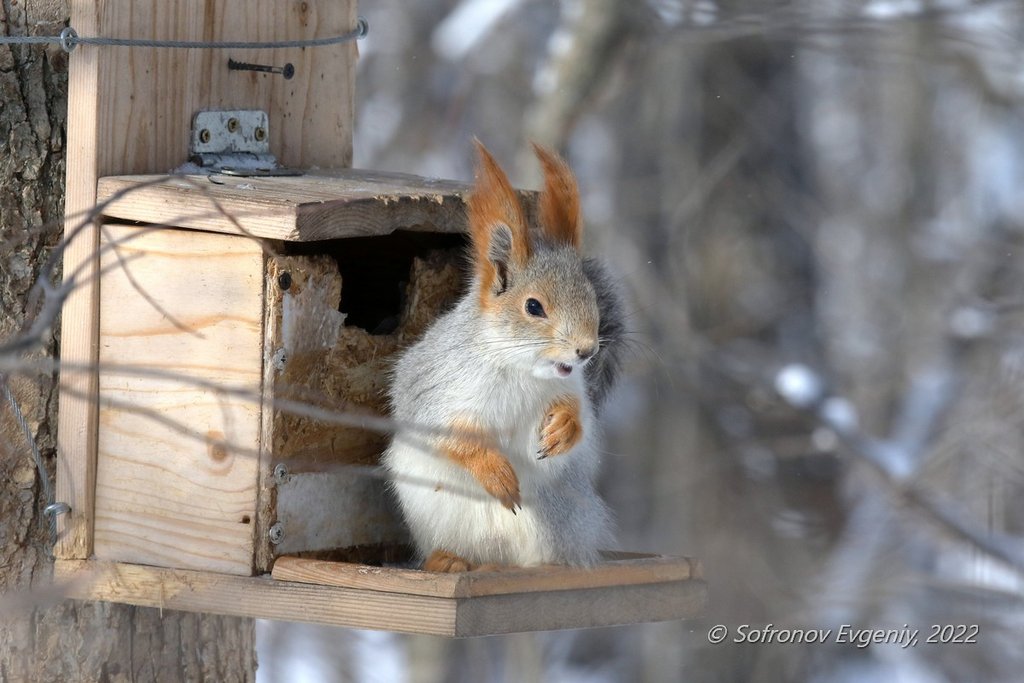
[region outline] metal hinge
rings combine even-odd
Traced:
[[[205,111],[196,113],[193,119],[191,135],[190,154],[191,161],[205,170],[226,175],[259,176],[301,175],[300,171],[282,167],[270,152],[268,118],[266,112],[259,110],[226,110],[222,111]]]

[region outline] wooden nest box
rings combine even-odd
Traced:
[[[552,567],[434,575],[402,564],[405,532],[374,466],[387,440],[373,420],[384,413],[388,362],[458,296],[462,275],[465,184],[350,169],[355,43],[325,47],[251,50],[79,46],[71,55],[68,149],[67,236],[64,272],[80,283],[64,305],[57,494],[72,510],[61,517],[57,569],[72,596],[176,609],[460,636],[684,618],[700,611],[706,592],[694,560],[617,553],[592,570]],[[222,0],[197,19],[187,3],[120,0],[106,3],[72,2],[72,25],[81,36],[222,41],[306,39],[344,33],[356,25],[353,1]],[[158,176],[198,155],[196,146],[234,135],[259,139],[293,175],[258,177],[217,173]],[[227,61],[293,66],[294,75],[226,69]],[[98,205],[96,220],[81,222]]]

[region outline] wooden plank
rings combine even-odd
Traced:
[[[160,176],[114,176],[101,178],[98,188],[100,202],[110,200],[103,213],[110,217],[224,233],[240,233],[289,241],[306,241],[387,234],[399,228],[418,228],[441,232],[460,232],[466,230],[464,198],[470,189],[466,184],[451,181],[433,180],[402,174],[355,170],[311,171],[297,177],[243,178],[216,176],[214,183],[208,176],[174,176],[161,180]]]
[[[94,206],[98,174],[95,160],[101,149],[97,142],[97,91],[99,59],[95,50],[77,50],[70,55],[67,131],[65,220],[65,246],[63,256],[64,281],[77,272],[75,287],[63,304],[60,353],[62,363],[91,369],[96,361],[98,287],[96,280],[96,250],[98,231],[90,221],[79,227],[84,217]],[[92,554],[93,494],[95,477],[97,380],[96,373],[61,371],[59,381],[56,483],[55,500],[65,502],[71,507],[70,513],[58,517],[58,541],[53,552],[60,558],[86,558]],[[73,0],[71,7],[71,22],[82,35],[94,35],[97,28],[97,17],[91,9],[96,3]]]
[[[79,46],[69,56],[69,81],[66,207],[66,236],[95,205],[97,178],[114,174],[166,172],[186,162],[192,115],[202,109],[248,108],[268,111],[271,149],[284,164],[296,167],[343,167],[351,164],[355,43],[326,47],[261,51],[231,50],[196,50]],[[356,0],[309,0],[299,3],[270,0],[221,0],[205,4],[200,13],[193,3],[162,0],[71,0],[71,23],[82,36],[198,40],[277,40],[322,37],[346,32],[355,26]],[[95,373],[63,372],[60,379],[56,499],[69,503],[73,511],[59,518],[60,539],[55,552],[59,557],[84,558],[90,555],[97,426]],[[91,226],[77,234],[64,251],[64,274],[79,273],[76,289],[66,301],[62,313],[61,361],[86,368],[95,363],[97,346],[95,265],[98,233]],[[244,62],[294,64],[296,76],[288,81],[277,75],[226,70],[228,57]]]
[[[242,577],[205,572],[96,561],[57,561],[55,570],[57,581],[66,582],[67,597],[85,600],[101,600],[167,609],[313,623],[359,628],[454,636],[457,605],[454,600],[278,581],[267,577]]]
[[[260,418],[260,401],[220,395],[210,387],[242,388],[259,397],[262,375],[263,253],[259,244],[246,238],[181,231],[104,225],[100,314],[99,440],[96,485],[95,552],[96,558],[248,574],[252,571]],[[160,370],[170,377],[112,371],[118,365]]]
[[[455,573],[440,573],[409,569],[343,563],[284,556],[277,559],[273,569],[274,579],[353,588],[369,588],[382,591],[453,598],[469,598],[483,596],[603,588],[628,585],[682,583],[698,578],[700,573],[698,561],[687,558],[656,556],[607,561],[588,569],[559,566],[550,566]]]
[[[707,587],[704,581],[693,580],[660,584],[633,584],[597,588],[483,596],[459,600],[455,636],[462,637],[520,632],[598,627],[693,618],[702,614],[707,604]]]
[[[268,573],[273,565],[274,547],[269,538],[270,527],[276,522],[276,507],[277,489],[273,471],[275,460],[273,449],[273,438],[275,426],[275,412],[273,408],[274,392],[276,341],[280,335],[281,315],[276,311],[282,295],[278,279],[272,268],[278,257],[269,253],[264,262],[264,292],[262,380],[261,401],[261,428],[259,452],[257,467],[257,490],[256,513],[254,523],[254,547],[253,568],[255,573]]]

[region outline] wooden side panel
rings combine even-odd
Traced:
[[[347,167],[351,163],[354,71],[357,52],[355,42],[327,47],[273,50],[197,50],[79,46],[70,54],[66,215],[66,235],[70,236],[82,217],[95,208],[98,177],[115,174],[164,173],[186,162],[192,115],[202,109],[261,109],[269,113],[271,150],[283,164],[296,167]],[[71,0],[71,23],[81,36],[159,39],[264,41],[323,37],[347,32],[356,25],[356,0],[213,0],[203,3],[168,0]],[[95,262],[99,233],[90,226],[79,232],[64,253],[64,277],[77,273],[76,288],[64,305],[61,338],[62,361],[77,369],[62,372],[58,434],[57,499],[71,504],[71,514],[61,516],[58,557],[88,558],[92,547],[92,503],[96,457],[96,377],[83,369],[95,364],[97,347]],[[274,65],[294,64],[295,76],[287,81],[279,75],[227,70],[227,59]],[[162,223],[174,217],[164,212]]]
[[[258,243],[241,237],[107,225],[103,227],[100,320],[99,438],[96,495],[95,550],[96,558],[244,574],[251,574],[260,428],[260,399],[262,366],[263,254]],[[235,396],[216,391],[220,388],[241,392]]]

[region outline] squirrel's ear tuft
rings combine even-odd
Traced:
[[[519,199],[504,172],[479,140],[474,140],[479,157],[474,188],[468,200],[470,230],[476,258],[475,268],[482,282],[482,294],[504,292],[510,267],[516,270],[525,267],[530,255],[530,247],[526,219]]]
[[[557,243],[568,244],[579,250],[582,242],[582,226],[578,186],[575,177],[567,164],[557,153],[533,142],[534,150],[541,164],[544,176],[544,188],[539,197],[539,216],[542,229],[546,236]]]

